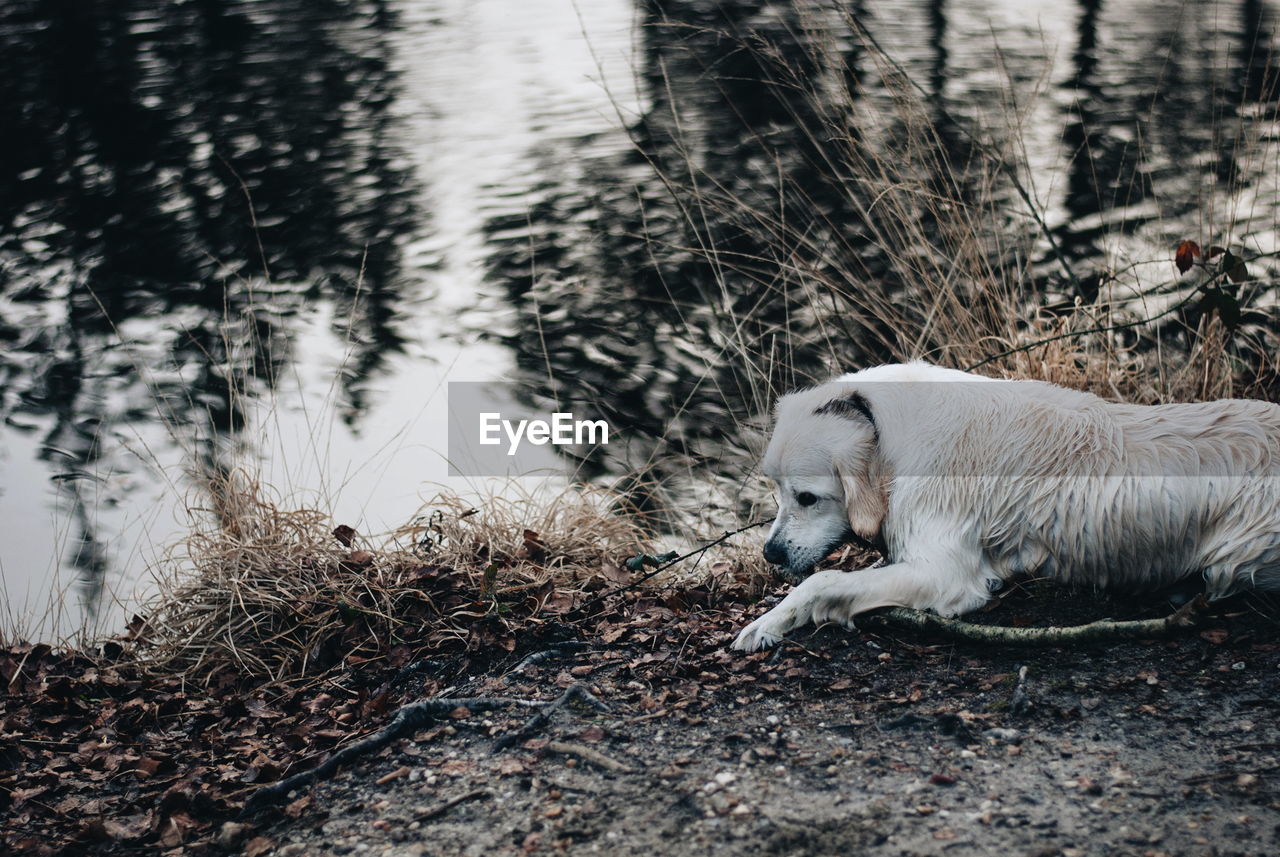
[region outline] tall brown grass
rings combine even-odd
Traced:
[[[384,657],[399,642],[423,652],[476,645],[473,631],[487,620],[500,620],[512,599],[535,606],[557,598],[566,606],[583,593],[622,581],[622,564],[627,557],[652,550],[652,535],[642,515],[630,514],[622,497],[593,486],[570,486],[532,498],[508,492],[475,499],[444,493],[430,499],[415,521],[391,533],[361,535],[315,510],[292,508],[245,474],[230,473],[205,489],[216,501],[202,510],[204,525],[194,531],[162,571],[158,593],[142,608],[127,637],[133,655],[150,669],[183,675],[200,685],[227,673],[262,681],[292,680],[321,673],[357,654],[362,661]]]
[[[685,221],[685,240],[740,290],[758,289],[761,301],[793,306],[786,331],[760,329],[729,310],[714,316],[715,340],[734,342],[734,358],[755,375],[762,410],[793,381],[797,353],[822,352],[825,366],[806,368],[809,376],[849,371],[863,365],[920,358],[993,376],[1041,379],[1143,403],[1268,393],[1275,387],[1277,336],[1267,317],[1275,294],[1267,254],[1231,243],[1242,179],[1204,191],[1197,235],[1168,232],[1167,254],[1144,259],[1121,256],[1102,241],[1095,259],[1069,259],[1039,200],[1043,195],[1026,157],[1023,126],[1048,83],[1015,84],[1007,77],[1002,94],[979,116],[957,117],[916,83],[850,13],[828,3],[798,3],[792,38],[804,51],[781,51],[754,31],[718,33],[736,51],[756,54],[762,93],[783,92],[794,130],[790,148],[773,146],[765,135],[743,141],[771,164],[780,184],[768,194],[751,194],[698,156],[688,155],[673,169],[670,160],[651,159]],[[1182,277],[1173,265],[1174,249],[1181,237],[1222,244],[1249,259],[1254,280],[1235,291],[1242,305],[1261,308],[1237,326],[1224,324],[1221,314],[1199,311],[1200,291],[1207,283],[1230,286],[1210,266]],[[1266,138],[1268,123],[1258,122],[1224,134],[1240,162],[1256,166],[1253,180],[1274,183],[1274,142]],[[709,225],[727,223],[747,234],[752,252],[727,252],[715,245]],[[849,39],[859,43],[862,70],[847,68]],[[812,197],[814,187],[840,201],[833,216],[830,203]],[[654,255],[675,249],[656,237]]]

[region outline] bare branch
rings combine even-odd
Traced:
[[[1208,606],[1206,596],[1200,595],[1175,612],[1163,618],[1125,621],[1101,620],[1082,625],[1019,628],[981,625],[948,618],[909,608],[892,608],[865,616],[868,624],[914,629],[970,643],[1007,645],[1029,647],[1042,647],[1132,639],[1151,639],[1177,635],[1197,626]]]

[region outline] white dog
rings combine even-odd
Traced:
[[[802,576],[839,545],[854,539],[882,544],[887,563],[858,572],[822,571],[807,577],[777,606],[742,630],[733,648],[749,651],[772,645],[800,625],[833,621],[849,625],[853,616],[882,606],[906,606],[950,616],[974,610],[1009,577],[1026,573],[1103,586],[1155,587],[1201,573],[1210,597],[1221,597],[1246,586],[1280,588],[1280,406],[1250,399],[1156,406],[1119,404],[1040,381],[998,381],[922,363],[874,367],[782,398],[762,469],[778,486],[779,510],[764,551],[766,559]]]

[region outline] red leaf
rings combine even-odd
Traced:
[[[1175,257],[1175,263],[1180,273],[1185,274],[1193,265],[1195,259],[1201,257],[1202,254],[1200,246],[1195,242],[1190,240],[1183,240],[1178,246]]]

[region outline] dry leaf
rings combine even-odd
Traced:
[[[1196,242],[1189,240],[1184,240],[1178,246],[1175,256],[1175,263],[1179,272],[1185,274],[1194,264],[1195,259],[1200,258],[1202,254],[1200,246]]]

